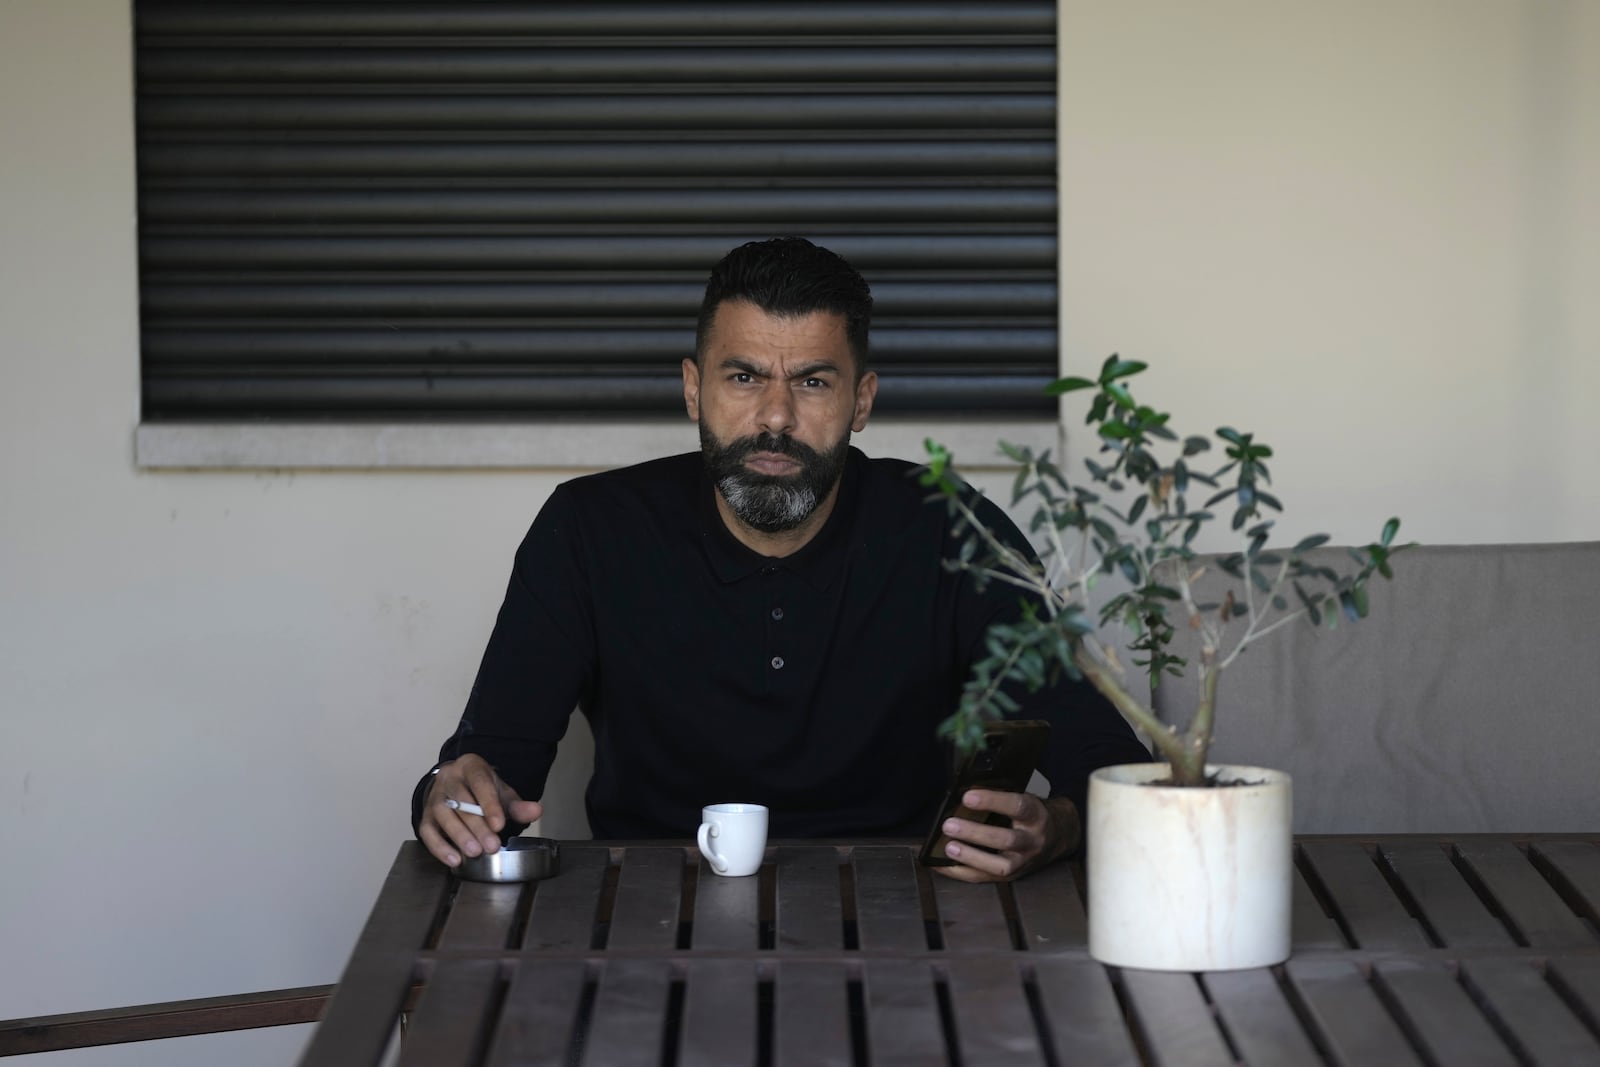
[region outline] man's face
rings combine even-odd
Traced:
[[[709,470],[729,508],[747,525],[767,533],[796,529],[810,517],[839,480],[851,433],[865,427],[876,391],[876,374],[867,372],[858,383],[843,316],[824,312],[797,317],[772,316],[746,301],[726,301],[716,309],[706,341],[703,367],[692,359],[684,361],[684,396],[690,418],[697,422]]]

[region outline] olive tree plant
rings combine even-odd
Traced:
[[[1058,670],[1088,681],[1151,738],[1177,786],[1204,786],[1221,674],[1255,641],[1301,619],[1314,626],[1358,619],[1368,614],[1368,582],[1375,573],[1389,579],[1399,519],[1388,519],[1377,542],[1349,551],[1352,564],[1339,571],[1311,552],[1330,539],[1325,535],[1308,536],[1286,551],[1267,547],[1281,503],[1268,489],[1270,448],[1250,434],[1221,426],[1213,436],[1180,437],[1168,427],[1169,415],[1137,402],[1127,383],[1147,365],[1111,356],[1094,379],[1066,376],[1049,387],[1050,394],[1091,393],[1086,421],[1100,447],[1082,462],[1088,477],[1070,480],[1048,454],[1003,443],[1000,449],[1017,465],[1012,506],[1035,500],[1031,530],[1045,545],[1037,561],[1005,544],[978,518],[946,447],[927,440],[929,460],[920,478],[945,501],[961,541],[959,557],[944,565],[971,574],[980,585],[1000,582],[1021,589],[1023,612],[1017,622],[993,626],[955,712],[939,729],[964,749],[977,743],[985,721],[1017,707],[1005,686],[1015,682],[1037,689]],[[1164,722],[1133,692],[1185,678],[1190,661],[1173,650],[1179,626],[1195,632],[1196,710],[1185,729]],[[1205,568],[1192,546],[1202,529],[1225,516],[1238,541],[1237,550],[1210,560],[1230,578],[1220,599],[1200,602],[1195,587]],[[1148,686],[1134,683],[1112,646],[1098,637],[1104,627],[1120,623],[1131,633],[1131,659]],[[1102,578],[1117,572],[1127,581],[1122,591],[1097,598]],[[1209,471],[1198,465],[1219,441],[1225,461]],[[1203,504],[1191,506],[1189,494],[1199,486],[1208,494]]]

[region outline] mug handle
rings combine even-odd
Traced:
[[[700,825],[698,832],[697,839],[699,850],[719,874],[726,873],[728,866],[725,858],[717,855],[710,843],[710,839],[719,836],[719,829],[716,824],[707,822]]]

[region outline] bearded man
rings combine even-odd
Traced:
[[[587,715],[595,740],[595,764],[584,802],[597,838],[692,838],[705,804],[735,800],[768,806],[771,838],[926,835],[948,782],[950,763],[935,728],[953,709],[990,624],[1020,614],[1017,592],[998,583],[979,590],[967,575],[940,566],[960,549],[942,505],[928,502],[910,462],[868,458],[849,443],[871,414],[879,380],[867,363],[871,295],[865,280],[838,256],[797,237],[737,247],[713,269],[702,303],[694,358],[683,360],[683,399],[701,437],[702,451],[567,481],[550,496],[516,554],[509,587],[459,726],[413,793],[413,823],[420,840],[446,865],[498,848],[501,839],[542,814],[538,797],[573,708]],[[1077,848],[1088,773],[1097,766],[1150,759],[1117,712],[1089,686],[1065,682],[1037,693],[1016,693],[1022,717],[1047,718],[1054,728],[1042,767],[1052,796],[976,790],[968,805],[1011,816],[1009,828],[959,820],[946,824],[954,866],[935,869],[963,880],[1010,879]],[[998,508],[979,499],[980,514],[1023,552],[1032,550]],[[482,806],[481,818],[447,804],[451,800]]]

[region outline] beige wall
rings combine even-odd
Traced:
[[[513,547],[556,473],[155,473],[136,470],[137,339],[128,11],[124,0],[2,0],[0,13],[0,865],[0,1018],[333,981],[406,826],[404,795],[457,713],[488,631]],[[1063,335],[1074,369],[1113,350],[1155,363],[1149,395],[1185,421],[1255,427],[1283,453],[1274,470],[1295,525],[1362,539],[1391,511],[1404,513],[1411,535],[1433,541],[1600,539],[1600,511],[1586,466],[1600,447],[1587,407],[1596,394],[1597,192],[1600,187],[1600,9],[1586,0],[1068,3],[1062,5]],[[298,1028],[50,1056],[48,1064],[284,1063],[304,1037]]]
[[[1600,7],[1589,0],[1131,0],[1127,3],[1063,0],[1061,11],[1062,334],[1067,365],[1085,366],[1113,351],[1153,363],[1146,392],[1187,428],[1251,428],[1279,451],[1271,469],[1289,511],[1284,532],[1328,531],[1343,541],[1370,540],[1388,514],[1403,514],[1410,537],[1437,543],[1600,538],[1600,496],[1592,463],[1600,451],[1600,426],[1590,412],[1600,395],[1600,50]]]

